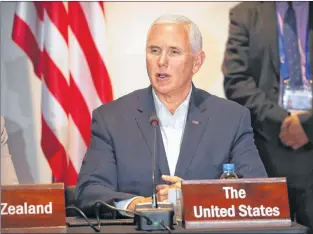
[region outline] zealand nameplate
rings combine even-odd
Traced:
[[[46,229],[52,228],[52,230],[65,229],[65,208],[64,189],[64,185],[60,183],[56,183],[52,184],[42,184],[16,185],[2,186],[1,191],[1,232],[18,232],[27,229],[45,228]]]

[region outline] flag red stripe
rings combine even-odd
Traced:
[[[44,2],[37,1],[35,2],[34,3],[37,13],[37,15],[42,22],[44,19],[44,8],[43,6]],[[31,3],[26,3],[29,4]]]
[[[41,68],[40,70],[41,65],[40,60],[41,52],[36,40],[32,32],[28,26],[19,16],[15,14],[14,21],[14,25],[12,33],[12,38],[15,42],[27,55],[30,59],[34,65],[34,71],[36,75],[40,80],[41,78]]]
[[[71,75],[70,77],[70,96],[69,96],[71,100],[70,103],[70,113],[74,122],[76,125],[79,131],[87,146],[89,145],[90,137],[90,127],[91,119],[90,112],[85,101],[85,100],[76,84]]]
[[[77,39],[87,60],[93,80],[95,86],[100,100],[104,103],[111,101],[113,97],[112,92],[111,84],[107,70],[103,61],[98,51],[94,42],[87,23],[80,5],[79,2],[69,2],[68,5],[69,19],[71,28]]]
[[[66,176],[65,177],[67,166],[67,159],[65,149],[56,137],[47,124],[43,116],[42,117],[42,135],[41,144],[43,152],[49,163],[54,176],[57,180],[58,181],[62,181],[64,180]]]
[[[70,161],[69,160],[69,165],[68,165],[66,173],[67,173],[66,180],[65,179],[65,184],[68,186],[76,185],[78,178],[77,172],[76,171],[74,167],[72,162]]]
[[[67,44],[68,42],[68,16],[65,8],[63,3],[61,2],[46,2],[42,3],[44,4],[46,11],[49,16],[49,17],[54,24],[56,26],[66,42]]]
[[[43,152],[48,161],[52,171],[53,175],[58,182],[64,182],[66,186],[75,185],[77,181],[77,174],[73,166],[71,161],[67,162],[66,152],[63,146],[56,137],[47,124],[43,116],[42,117],[42,135],[41,144]]]
[[[100,2],[98,2],[101,8],[103,13],[104,13],[104,4],[101,0]]]
[[[67,115],[69,111],[68,104],[68,98],[69,90],[68,85],[65,78],[59,69],[55,64],[45,49],[44,49],[42,53],[43,63],[43,67],[42,74],[43,72],[43,77],[48,88],[52,94],[57,100],[61,106],[64,110],[64,111]]]

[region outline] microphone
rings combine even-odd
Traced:
[[[156,156],[156,143],[157,135],[156,137],[157,132],[157,128],[156,128],[159,124],[159,120],[157,116],[155,115],[151,115],[149,119],[151,125],[153,126],[154,130],[154,140],[153,147],[152,164],[152,208],[158,208],[157,197],[156,193],[155,178],[155,174]]]
[[[156,163],[157,131],[157,127],[159,124],[159,119],[154,113],[149,119],[150,124],[154,129],[153,149],[152,156],[152,204],[148,203],[142,203],[136,204],[135,209],[135,213],[134,220],[137,225],[138,230],[146,231],[163,230],[169,230],[173,228],[174,218],[174,209],[173,204],[169,203],[162,203],[158,204],[157,200],[155,180],[155,175],[156,171],[155,169]],[[143,217],[147,217],[151,220],[155,220],[155,222],[150,223]]]

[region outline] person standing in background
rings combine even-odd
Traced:
[[[313,196],[309,196],[307,191],[313,184],[313,128],[312,105],[313,33],[313,2],[245,2],[234,7],[230,12],[230,25],[224,60],[222,68],[225,79],[224,84],[226,97],[250,109],[256,144],[269,176],[274,177],[287,177],[288,183],[291,217],[296,219],[298,223],[309,226],[310,219],[306,204],[312,204]]]
[[[18,179],[16,173],[8,147],[7,143],[8,137],[5,127],[5,122],[3,116],[1,116],[1,185],[6,185],[19,184]]]

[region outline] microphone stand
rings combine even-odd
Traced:
[[[156,148],[157,130],[157,126],[159,122],[158,118],[155,114],[150,117],[150,123],[154,130],[154,138],[152,158],[152,206],[149,204],[136,204],[135,212],[142,215],[134,215],[134,220],[137,225],[138,230],[146,231],[161,230],[166,230],[166,225],[172,229],[173,229],[174,217],[174,209],[173,204],[170,203],[166,204],[158,205],[155,184],[155,176],[156,154]],[[148,217],[152,220],[157,220],[160,222],[153,222],[151,223],[147,222],[147,219],[142,218],[142,216]]]
[[[155,173],[156,155],[156,137],[157,131],[156,126],[158,122],[157,121],[150,121],[154,129],[154,140],[153,149],[152,166],[152,208],[158,208],[157,197],[156,193],[155,178]]]

